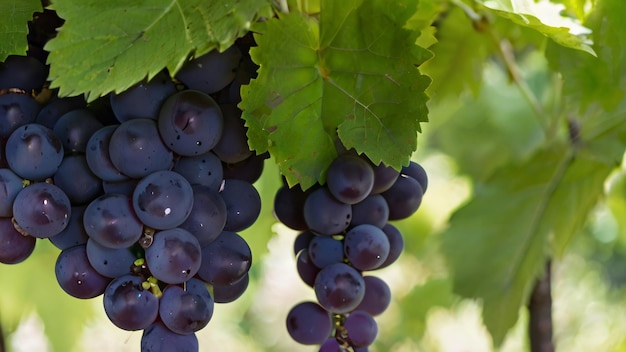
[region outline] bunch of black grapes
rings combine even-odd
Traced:
[[[143,330],[141,351],[198,351],[197,332],[209,323],[216,303],[228,303],[240,297],[247,288],[252,257],[248,243],[237,233],[252,225],[260,214],[261,200],[253,184],[260,176],[266,156],[254,154],[248,147],[244,122],[241,118],[239,88],[257,74],[249,55],[250,38],[241,39],[224,52],[213,51],[187,62],[173,80],[166,70],[118,94],[111,94],[88,105],[83,97],[60,98],[48,88],[45,43],[63,22],[52,10],[36,14],[30,25],[28,56],[10,56],[0,64],[0,263],[11,264],[22,262],[31,255],[38,240],[48,240],[61,250],[54,267],[58,284],[68,294],[84,300],[102,295],[105,312],[113,324],[124,330]]]
[[[301,231],[294,243],[298,273],[303,281],[314,289],[317,302],[304,301],[292,308],[286,319],[287,330],[293,339],[299,343],[309,345],[320,345],[319,352],[367,351],[377,336],[378,326],[374,317],[384,312],[391,302],[390,288],[383,280],[368,273],[388,266],[398,259],[404,247],[404,240],[399,230],[388,221],[404,219],[416,212],[420,205],[428,184],[426,172],[418,163],[412,162],[399,172],[382,164],[375,166],[365,158],[347,150],[341,154],[329,165],[324,186],[318,185],[304,192],[301,188],[284,186],[276,193],[274,207],[276,217],[288,227]]]

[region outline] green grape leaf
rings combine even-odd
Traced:
[[[474,0],[478,3],[483,5],[486,10],[520,25],[534,29],[555,41],[557,43],[563,46],[583,51],[595,56],[595,52],[592,46],[592,42],[589,36],[591,30],[585,27],[576,19],[563,16],[562,12],[566,7],[561,4],[556,4],[546,0]]]
[[[101,1],[95,0],[56,0],[52,6],[65,21],[56,38],[47,43],[45,49],[49,51],[51,88],[59,87],[59,94],[63,96],[85,94],[90,101],[111,91],[120,92],[145,78],[150,79],[164,68],[168,68],[173,75],[190,55],[199,56],[213,49],[224,50],[232,44],[236,38],[246,32],[260,11],[266,11],[269,7],[268,1],[250,0],[229,1],[179,0],[128,1],[122,0]]]
[[[454,213],[443,236],[443,251],[454,276],[454,291],[462,296],[481,299],[483,303],[483,319],[497,346],[502,343],[508,331],[517,321],[520,308],[526,303],[535,281],[542,272],[545,260],[552,250],[561,254],[572,235],[581,229],[587,216],[602,194],[604,181],[619,162],[618,154],[624,152],[624,143],[618,143],[609,148],[599,139],[584,142],[560,143],[540,151],[524,162],[501,168],[483,183],[476,184],[473,198]],[[601,150],[610,151],[611,158],[599,157]]]
[[[40,0],[4,0],[0,2],[0,13],[3,14],[0,24],[0,61],[4,61],[8,55],[25,55],[28,47],[27,39],[28,29],[27,22],[33,19],[33,12],[41,12],[43,9]]]
[[[626,33],[623,29],[622,22],[626,15],[626,2],[619,0],[602,0],[597,3],[592,13],[585,24],[593,30],[594,47],[598,54],[597,58],[553,44],[547,46],[546,55],[552,68],[562,74],[564,82],[563,94],[584,111],[592,104],[598,103],[607,111],[613,110],[626,98]]]
[[[439,99],[450,96],[457,96],[467,88],[475,95],[479,92],[482,81],[482,69],[485,61],[491,52],[490,43],[487,37],[474,29],[472,22],[460,8],[453,6],[439,25],[437,36],[438,42],[429,48],[434,52],[434,57],[423,65],[421,71],[431,77],[433,81],[427,92],[435,99]]]
[[[376,164],[383,162],[398,169],[409,162],[410,155],[416,148],[417,133],[420,129],[419,123],[427,120],[426,96],[424,92],[430,81],[415,68],[430,57],[430,52],[415,46],[417,33],[404,29],[404,25],[417,8],[415,0],[394,2],[353,0],[340,2],[327,0],[320,3],[321,10],[319,19],[296,12],[285,14],[261,24],[255,37],[259,47],[251,49],[251,57],[260,66],[258,77],[242,88],[242,102],[239,106],[244,111],[250,147],[260,153],[269,150],[290,185],[299,184],[305,189],[318,182],[324,182],[325,171],[337,153],[335,147],[338,138],[344,146],[365,154]]]

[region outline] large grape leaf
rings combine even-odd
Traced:
[[[85,94],[90,101],[111,91],[122,91],[146,77],[150,78],[166,67],[174,74],[191,54],[199,56],[213,49],[223,50],[230,46],[236,38],[246,32],[259,13],[269,8],[268,0],[220,0],[216,1],[194,0],[139,0],[135,1],[117,0],[102,1],[98,0],[56,0],[52,6],[65,21],[58,35],[46,45],[49,55],[51,87],[60,87],[59,94],[63,96]]]
[[[2,20],[0,20],[0,61],[4,61],[6,57],[13,54],[20,55],[25,55],[28,47],[27,40],[28,27],[27,22],[32,19],[34,12],[42,12],[41,0],[4,0],[0,2],[0,14],[2,14]]]
[[[510,20],[520,25],[534,29],[550,38],[560,45],[579,50],[595,55],[591,39],[589,38],[590,30],[582,25],[577,19],[565,17],[562,13],[566,6],[560,4],[556,4],[546,0],[474,0],[478,3],[484,5],[485,9],[497,15]]]
[[[335,144],[338,138],[344,146],[365,154],[375,163],[383,162],[396,168],[408,163],[411,154],[416,148],[417,133],[420,129],[419,123],[427,120],[426,96],[424,92],[430,81],[428,77],[421,75],[416,67],[431,55],[415,45],[417,33],[402,28],[417,8],[417,0],[407,0],[390,3],[384,0],[368,1],[359,0],[341,1],[321,1],[321,9],[319,18],[293,12],[265,22],[256,36],[258,47],[251,50],[252,59],[260,66],[258,78],[242,89],[242,108],[246,122],[250,146],[259,153],[269,150],[290,185],[300,183],[304,189],[324,180],[326,169],[336,155]]]

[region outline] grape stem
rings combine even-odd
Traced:
[[[529,316],[529,326],[530,352],[554,352],[552,315],[551,278],[551,263],[549,259],[546,263],[544,275],[536,283],[534,287],[528,304]]]

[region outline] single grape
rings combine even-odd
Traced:
[[[348,340],[351,345],[357,347],[365,347],[371,345],[374,341],[378,333],[378,326],[376,322],[370,314],[363,311],[357,310],[350,313],[344,322],[344,326],[347,331]]]
[[[327,188],[323,187],[312,192],[307,198],[304,204],[304,218],[309,228],[315,232],[322,235],[333,235],[338,234],[347,229],[351,222],[352,208],[349,204],[342,203],[333,197]]]
[[[307,197],[308,193],[303,191],[299,186],[289,187],[284,184],[277,192],[274,199],[274,215],[283,224],[292,229],[301,231],[309,229],[304,216],[304,204]]]
[[[317,237],[316,236],[313,232],[309,231],[302,231],[297,235],[295,240],[294,241],[294,255],[298,255],[299,252],[304,249],[308,249],[309,244],[313,238]]]
[[[227,86],[235,78],[235,70],[238,65],[242,55],[241,51],[238,47],[233,45],[223,52],[219,52],[215,50],[191,60],[183,65],[176,75],[176,78],[184,84],[190,89],[198,90],[208,94],[216,93]]]
[[[139,276],[123,275],[111,281],[104,292],[103,299],[104,310],[110,321],[115,325],[121,329],[131,331],[139,330],[147,328],[154,323],[158,315],[159,303],[159,299],[152,293],[142,287],[142,280]]]
[[[344,256],[344,246],[342,241],[326,236],[316,236],[310,240],[308,248],[308,254],[313,264],[319,268],[323,268],[331,264],[343,262]]]
[[[221,107],[224,122],[221,137],[212,150],[223,162],[230,163],[237,163],[242,161],[251,156],[253,152],[249,148],[246,134],[247,130],[245,126],[245,121],[241,117],[242,111],[232,104],[222,104]]]
[[[270,156],[267,152],[259,155],[252,155],[240,162],[232,164],[222,163],[223,173],[223,179],[239,179],[247,182],[253,184],[259,179],[263,172],[265,160]]]
[[[109,156],[111,161],[115,168],[125,175],[134,178],[140,178],[160,170],[168,170],[172,167],[174,158],[172,151],[168,149],[161,139],[158,130],[156,122],[150,119],[133,119],[125,122],[115,129],[110,138],[109,145]]]
[[[78,245],[62,251],[57,258],[55,269],[55,275],[60,286],[65,292],[74,297],[84,299],[93,298],[102,294],[105,290],[111,279],[101,275],[90,264],[87,257],[85,245]]]
[[[203,282],[197,279],[192,278],[185,282],[185,288],[174,285],[169,285],[163,290],[163,294],[160,300],[159,313],[161,320],[167,328],[176,333],[181,334],[190,334],[198,331],[206,326],[209,322],[213,314],[214,306],[214,300]]]
[[[372,165],[374,173],[374,184],[370,194],[379,194],[389,189],[393,185],[400,174],[398,171],[393,168],[380,163],[379,165]]]
[[[86,253],[89,261],[92,266],[97,272],[106,277],[115,278],[123,276],[131,273],[131,267],[137,258],[135,256],[128,248],[110,248],[102,245],[90,238],[86,244]]]
[[[374,171],[368,162],[360,157],[349,154],[343,154],[334,159],[328,168],[326,178],[327,186],[333,196],[338,200],[347,204],[354,204],[361,201],[370,194],[374,184]]]
[[[287,331],[292,338],[298,343],[308,345],[317,344],[321,344],[329,337],[333,327],[331,317],[329,313],[317,303],[307,301],[299,303],[292,308],[288,314],[286,320]]]
[[[404,219],[415,213],[421,204],[423,195],[423,190],[419,182],[412,178],[404,175],[401,175],[390,189],[382,193],[389,206],[389,220],[397,220]]]
[[[72,206],[71,209],[69,223],[61,232],[53,236],[49,237],[50,242],[56,247],[61,250],[64,250],[77,245],[86,244],[89,238],[83,224],[83,216],[86,208],[85,204],[80,206]]]
[[[218,142],[221,137],[224,123],[220,107],[209,95],[193,90],[183,90],[167,98],[161,107],[158,119],[158,129],[163,140],[168,147],[179,155],[190,156],[204,154],[211,150]]]
[[[371,194],[360,202],[352,205],[352,218],[351,225],[354,226],[364,224],[370,224],[382,228],[387,223],[389,216],[389,207],[384,197],[379,194]]]
[[[373,225],[366,224],[356,226],[346,233],[344,240],[344,252],[347,258],[354,267],[359,270],[372,270],[377,268],[384,263],[389,254],[390,246],[389,241],[383,230]]]
[[[261,199],[259,194],[255,187],[249,183],[245,181],[233,179],[224,180],[223,188],[219,194],[222,198],[226,206],[227,214],[224,230],[234,232],[241,231],[248,228],[256,221],[260,214],[261,210]]]
[[[381,314],[387,309],[391,301],[391,290],[385,281],[375,276],[365,276],[363,277],[365,284],[365,293],[362,301],[356,308],[356,310],[361,310],[366,312],[373,316]]]
[[[2,217],[0,219],[0,263],[9,264],[16,264],[21,262],[28,258],[32,253],[36,244],[36,238],[31,236],[25,236],[19,233],[15,228],[10,218]]]
[[[65,156],[53,178],[54,184],[63,190],[70,200],[73,205],[77,205],[89,203],[98,196],[103,193],[102,181],[93,173],[89,167],[84,154],[73,154]]]
[[[25,179],[31,180],[42,181],[54,175],[63,160],[64,152],[62,143],[52,130],[41,125],[37,124],[27,124],[16,129],[8,138],[5,149],[6,156],[6,160],[9,166],[16,174]]]
[[[206,186],[215,191],[219,191],[223,180],[223,171],[221,161],[211,151],[200,155],[186,157],[184,156],[178,159],[172,170],[180,174],[192,185],[200,184],[201,185]]]
[[[297,271],[300,277],[304,283],[311,287],[314,287],[315,281],[316,278],[321,269],[314,264],[310,258],[308,253],[308,249],[305,248],[299,252],[296,259],[296,263]]]
[[[414,178],[420,185],[422,188],[424,194],[428,186],[428,177],[426,172],[424,168],[417,162],[411,161],[409,165],[402,168],[401,174]]]
[[[104,127],[103,125],[89,109],[79,109],[70,111],[61,116],[54,126],[53,131],[60,139],[66,152],[73,151],[83,153],[85,153],[88,141],[95,132]]]
[[[252,260],[252,254],[250,248],[244,239],[236,233],[232,232],[224,231],[212,242],[202,248],[202,262],[197,275],[203,280],[210,284],[221,285],[229,285],[241,279],[249,271]]]
[[[13,204],[17,195],[23,188],[23,180],[11,170],[7,168],[0,168],[0,217],[11,217],[13,214]]]
[[[186,179],[181,175],[175,172],[166,170],[164,171],[157,171],[143,178],[137,185],[133,193],[132,200],[133,208],[138,218],[146,225],[152,228],[159,229],[169,229],[174,228],[180,225],[187,219],[192,209],[194,200],[192,187]]]
[[[97,198],[88,205],[83,216],[83,221],[84,227],[89,237],[93,239],[103,246],[111,248],[126,248],[137,242],[143,233],[143,225],[133,210],[129,197],[121,194],[110,193],[104,194]]]
[[[173,332],[164,326],[162,322],[156,322],[144,330],[141,340],[141,352],[199,352],[199,347],[198,340],[195,334],[182,335]]]
[[[196,238],[187,231],[179,228],[174,228],[157,232],[154,236],[152,244],[145,251],[145,258],[147,266],[154,277],[161,281],[171,284],[179,284],[188,280],[198,273],[202,260],[201,248]]]
[[[40,238],[47,238],[55,235],[61,232],[68,225],[71,214],[71,204],[69,199],[60,188],[52,184],[42,182],[33,184],[25,188],[17,194],[13,204],[13,213],[15,221],[24,231],[33,236]]]
[[[213,295],[215,303],[229,303],[241,297],[246,290],[249,284],[249,276],[247,272],[242,278],[228,285],[213,285]]]
[[[86,160],[89,167],[93,173],[104,181],[117,182],[123,181],[128,179],[128,177],[120,172],[112,163],[109,152],[110,141],[111,137],[119,125],[108,125],[93,133],[87,143],[86,148]]]
[[[204,247],[217,238],[223,230],[226,223],[227,214],[227,210],[225,202],[219,194],[207,187],[200,185],[192,185],[193,195],[193,206],[189,215],[185,221],[179,227],[188,231],[197,238],[201,247]]]
[[[47,78],[47,70],[45,66],[35,58],[29,56],[15,55],[10,55],[5,58],[4,62],[0,62],[0,89],[5,89],[14,88],[21,89],[29,93],[41,90]]]
[[[390,246],[389,254],[385,261],[377,268],[380,269],[388,266],[397,260],[401,254],[404,248],[404,240],[400,231],[394,226],[390,224],[386,224],[382,229],[388,239]]]
[[[164,70],[155,75],[149,82],[143,81],[124,91],[118,94],[110,93],[110,101],[111,107],[117,119],[122,123],[128,120],[136,118],[147,118],[156,120],[160,109],[165,99],[176,92],[176,87],[170,78],[168,72]]]
[[[331,313],[338,314],[345,314],[355,309],[363,298],[365,290],[365,284],[362,275],[352,267],[344,263],[337,263],[324,267],[318,274],[315,280],[314,288],[317,299],[321,306]]]
[[[21,126],[35,122],[37,115],[40,110],[40,106],[34,98],[26,94],[9,93],[7,94],[0,95],[0,138],[6,138],[10,136],[12,132]]]

